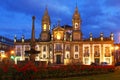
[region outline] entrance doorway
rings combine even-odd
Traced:
[[[95,58],[95,63],[98,64],[100,63],[100,59],[99,58]]]
[[[56,55],[56,64],[61,64],[61,55]]]

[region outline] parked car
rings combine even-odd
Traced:
[[[92,66],[97,66],[99,64],[95,63],[91,63]]]
[[[114,66],[120,66],[120,62],[118,62],[114,64],[116,65]]]
[[[109,64],[106,62],[101,62],[101,65],[105,66]]]

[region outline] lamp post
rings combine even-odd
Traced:
[[[11,52],[11,55],[10,57],[13,61],[15,59],[14,50],[11,50],[10,54]]]

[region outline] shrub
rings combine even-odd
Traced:
[[[31,62],[29,62],[23,66],[15,65],[10,67],[9,65],[4,65],[1,67],[0,68],[0,73],[3,73],[1,74],[0,75],[1,76],[6,75],[6,73],[8,74],[12,74],[11,75],[14,80],[33,80],[35,77],[36,79],[51,78],[65,77],[80,76],[90,75],[99,74],[113,72],[114,72],[115,68],[114,66],[99,66],[83,65],[70,65],[54,66],[36,66]]]

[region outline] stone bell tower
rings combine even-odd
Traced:
[[[81,19],[78,9],[78,7],[76,5],[75,11],[72,18],[73,32],[73,41],[77,41],[82,40],[82,36],[81,27]]]
[[[44,14],[42,18],[42,31],[40,35],[40,40],[43,41],[49,41],[50,39],[50,23],[51,25],[50,17],[48,13],[48,11],[47,6],[44,13]]]

